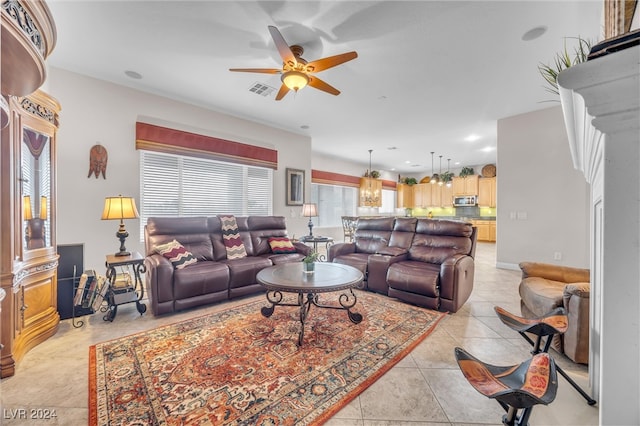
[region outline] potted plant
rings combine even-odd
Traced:
[[[557,52],[551,65],[540,63],[538,69],[540,73],[549,86],[545,88],[547,91],[556,95],[559,95],[557,80],[558,74],[565,69],[586,61],[591,49],[591,41],[577,37],[578,45],[574,50],[573,59],[567,50],[566,43],[562,52]]]
[[[308,255],[304,257],[302,261],[303,265],[303,271],[306,273],[313,273],[314,271],[314,267],[315,263],[318,259],[319,255],[316,251],[312,250]]]
[[[453,177],[454,177],[454,173],[449,171],[445,171],[440,174],[440,178],[441,178],[444,184],[446,184],[449,182],[451,182]]]
[[[411,177],[406,177],[408,178],[404,178],[404,183],[411,186],[417,184],[417,180],[415,178]]]
[[[468,176],[470,176],[474,174],[474,169],[470,167],[463,167],[459,174],[460,177],[464,178]]]

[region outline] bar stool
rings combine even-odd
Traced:
[[[517,365],[509,366],[496,366],[485,363],[474,357],[461,348],[455,347],[455,354],[458,364],[464,376],[477,391],[489,398],[494,399],[508,412],[502,418],[502,424],[509,426],[527,426],[534,405],[540,404],[547,405],[555,399],[557,388],[557,378],[554,360],[548,353],[537,353],[531,358]],[[521,410],[519,415],[517,410]]]
[[[513,314],[496,305],[494,309],[500,320],[510,328],[516,331],[533,346],[532,354],[547,353],[554,335],[566,332],[568,325],[568,321],[565,309],[561,307],[555,309],[544,316],[531,319],[524,318]],[[561,367],[556,364],[555,368],[572,386],[576,390],[583,396],[589,405],[593,405],[597,402],[590,397],[587,393],[574,382]],[[535,343],[526,333],[534,334],[536,337]],[[543,337],[547,338],[541,350]]]

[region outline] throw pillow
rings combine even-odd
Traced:
[[[198,262],[194,255],[190,252],[175,239],[168,243],[160,245],[156,247],[156,252],[170,260],[175,269],[181,269]]]
[[[219,216],[221,223],[222,235],[227,254],[227,259],[238,259],[247,257],[247,253],[244,245],[241,239],[236,219],[232,214],[227,216]]]
[[[286,237],[270,237],[268,240],[272,252],[276,254],[296,253],[297,251],[290,240]]]

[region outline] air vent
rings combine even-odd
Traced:
[[[249,88],[249,91],[255,93],[264,97],[266,97],[272,94],[275,90],[276,89],[272,87],[255,81],[254,85]]]

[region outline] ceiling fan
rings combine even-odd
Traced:
[[[322,91],[335,95],[339,95],[340,91],[313,75],[313,74],[341,64],[356,58],[358,54],[354,51],[345,53],[308,62],[300,56],[303,54],[303,48],[298,45],[293,45],[289,46],[278,29],[274,26],[267,26],[280,55],[283,60],[283,65],[281,69],[273,68],[231,68],[230,71],[275,74],[281,74],[281,78],[282,84],[276,96],[277,101],[283,99],[286,94],[291,90],[297,91],[308,85]]]

